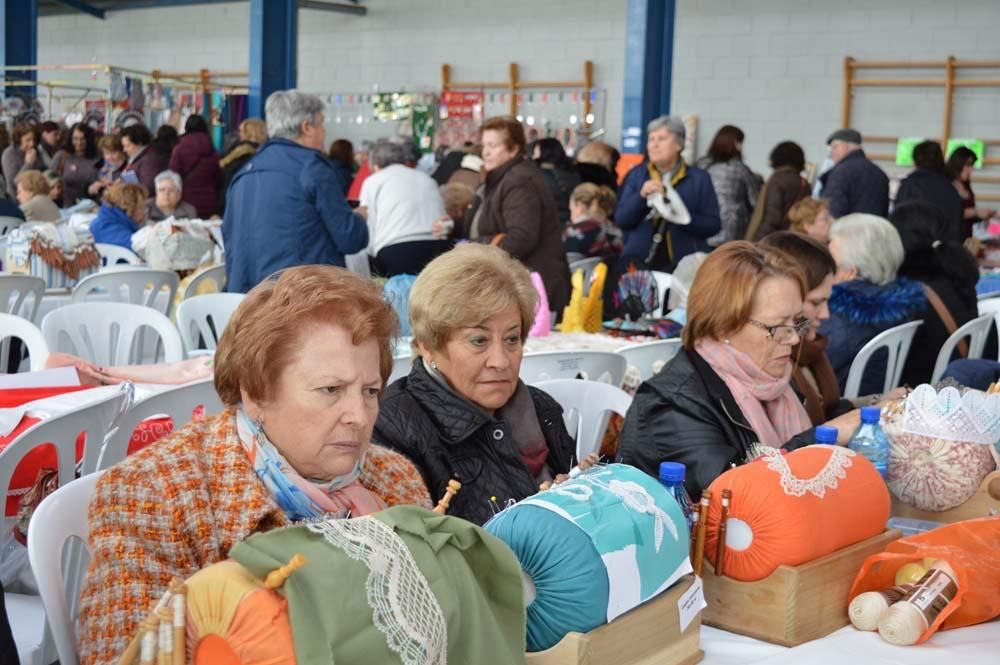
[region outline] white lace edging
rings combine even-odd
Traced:
[[[856,453],[848,449],[834,446],[827,446],[831,454],[827,463],[814,477],[807,479],[801,479],[794,476],[784,455],[778,449],[765,447],[761,449],[760,457],[765,460],[768,468],[779,474],[782,488],[786,495],[799,497],[804,495],[808,492],[822,499],[828,489],[833,490],[837,488],[839,481],[847,477],[847,468],[851,466]]]
[[[350,559],[363,562],[370,571],[366,581],[367,601],[372,609],[374,626],[385,636],[389,648],[400,657],[403,665],[445,665],[447,661],[447,623],[443,612],[427,581],[406,545],[389,526],[370,516],[346,520],[330,520],[306,524],[309,530],[321,535],[333,546],[345,552]]]

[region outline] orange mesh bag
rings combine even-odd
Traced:
[[[936,631],[962,627],[984,622],[1000,615],[1000,516],[996,516],[951,524],[928,532],[904,538],[890,543],[885,552],[871,556],[865,561],[851,589],[849,600],[867,591],[880,591],[894,586],[896,573],[903,565],[928,559],[944,560],[954,572],[957,591],[954,597],[920,636],[916,643],[923,643]]]
[[[757,581],[765,578],[781,565],[800,565],[884,532],[889,515],[890,498],[880,473],[863,457],[839,446],[817,445],[803,448],[786,454],[774,448],[764,448],[760,458],[749,464],[732,469],[718,477],[710,486],[712,500],[708,516],[705,555],[716,566],[722,491],[728,489],[733,493],[725,525],[724,574],[739,581]]]

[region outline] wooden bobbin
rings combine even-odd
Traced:
[[[454,479],[448,481],[445,494],[432,511],[438,514],[445,514],[450,505],[451,500],[458,492],[462,486],[460,482]]]
[[[288,564],[277,569],[268,574],[264,582],[264,586],[269,589],[275,589],[281,587],[294,571],[304,566],[307,562],[306,557],[300,553],[294,555],[291,559]]]

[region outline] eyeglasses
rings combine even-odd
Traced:
[[[807,319],[800,319],[791,325],[778,325],[770,326],[760,322],[750,319],[748,323],[767,332],[770,339],[780,343],[786,342],[794,336],[801,338],[805,336],[810,327],[810,321]]]

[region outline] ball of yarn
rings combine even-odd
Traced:
[[[883,614],[889,609],[889,605],[884,595],[878,592],[868,592],[857,595],[849,605],[848,612],[852,625],[859,630],[875,631]]]
[[[927,624],[921,611],[908,602],[899,602],[890,607],[878,622],[878,631],[881,637],[891,644],[902,646],[914,645],[927,628]]]

